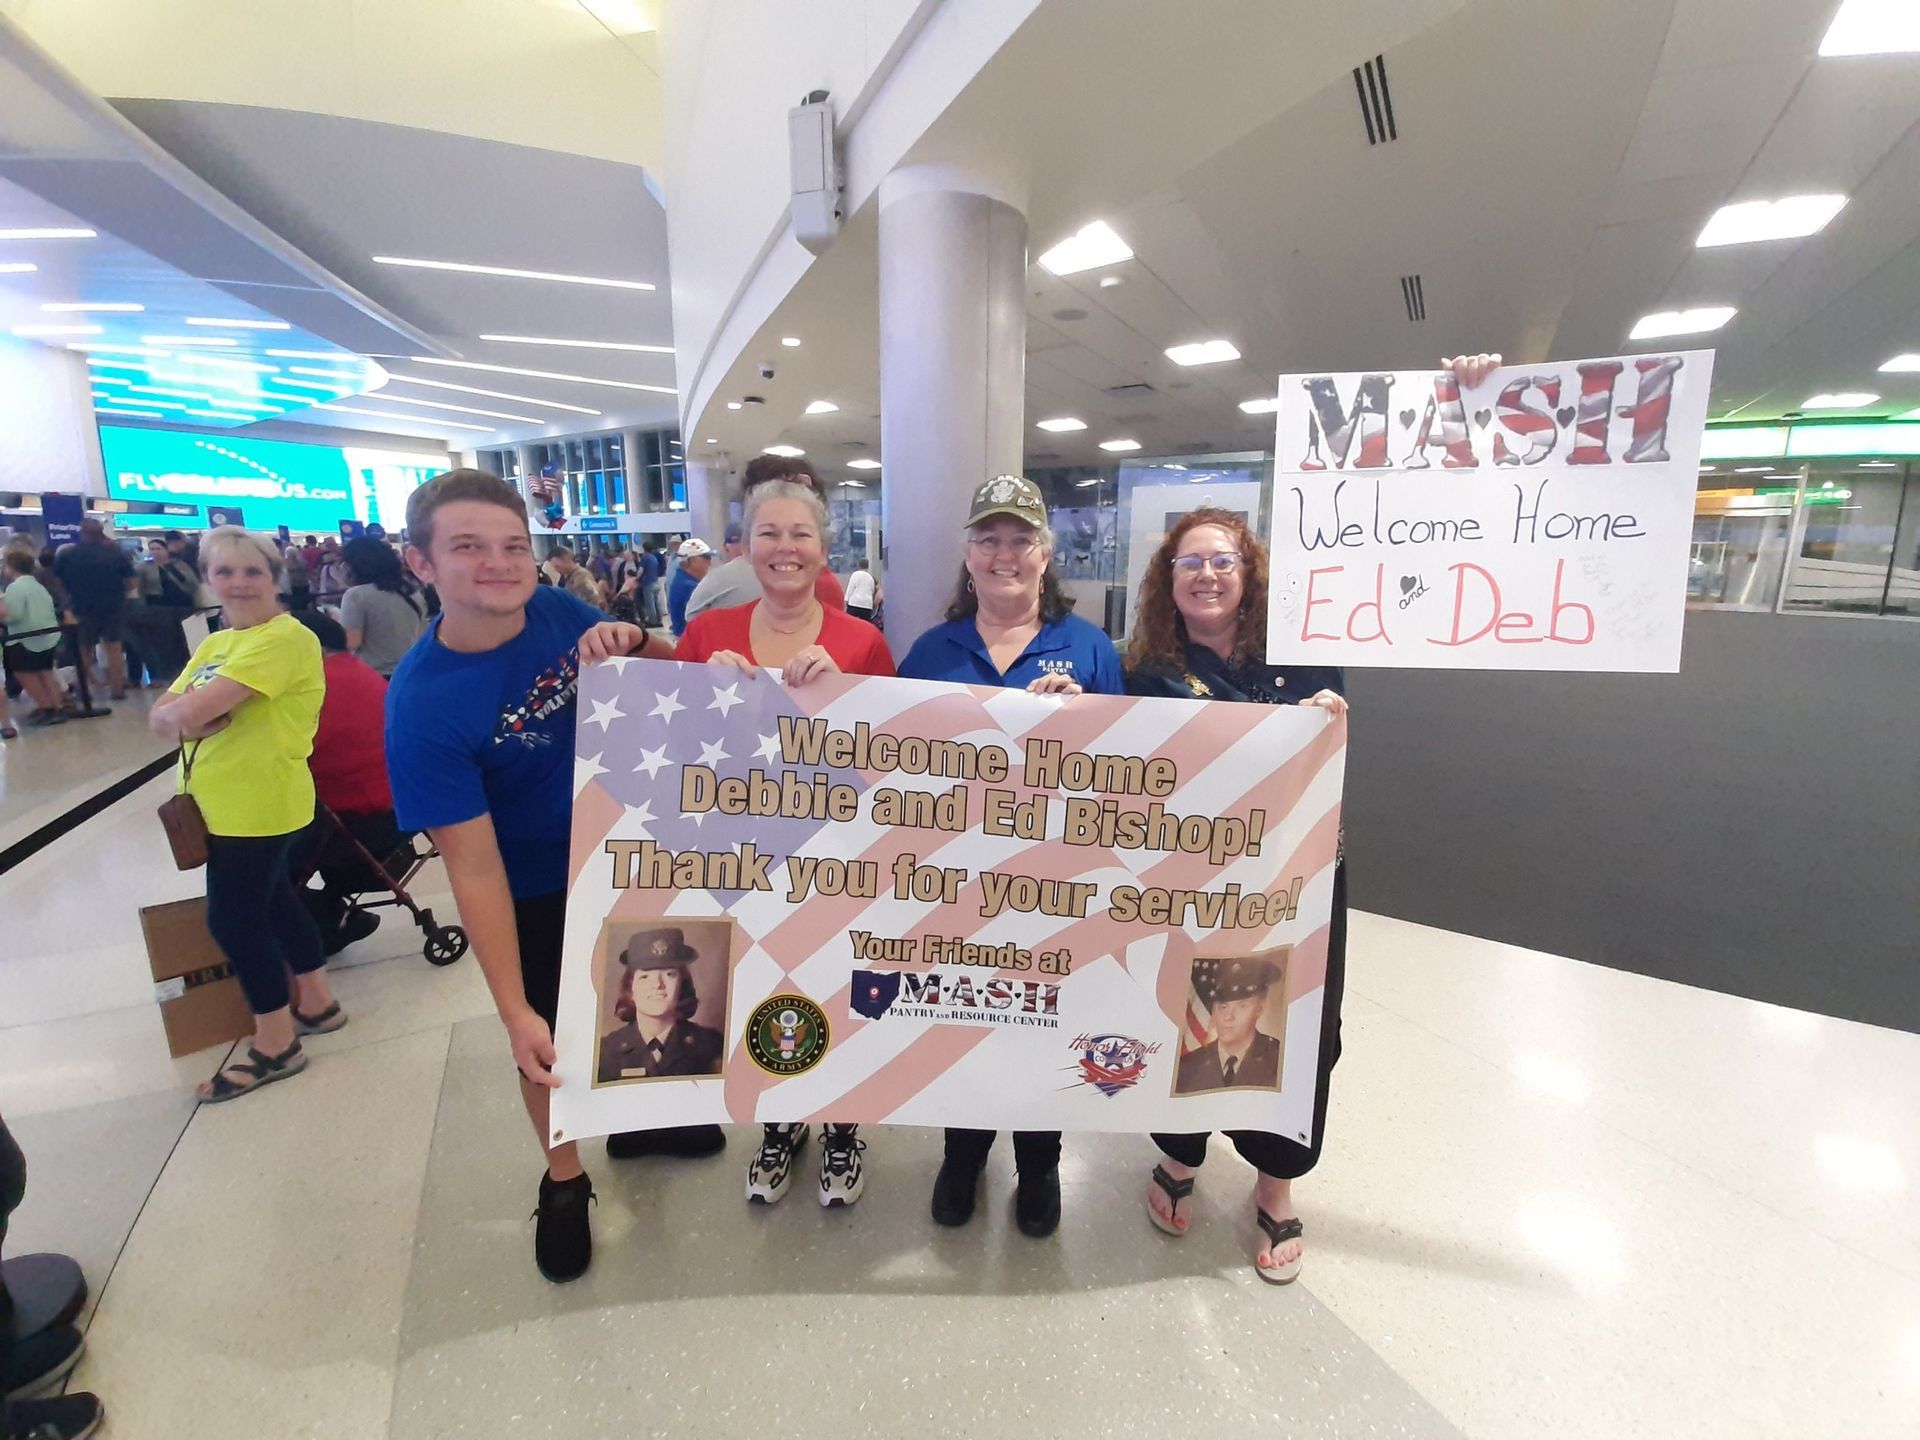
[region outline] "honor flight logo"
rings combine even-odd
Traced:
[[[853,970],[848,1001],[853,1012],[870,1020],[909,1018],[981,1026],[1032,1026],[1055,1029],[1059,1026],[1059,984],[1045,981],[1014,979],[997,975],[985,979],[963,967],[918,973]]]

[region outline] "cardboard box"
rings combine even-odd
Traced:
[[[140,917],[170,1055],[178,1057],[250,1036],[255,1021],[236,978],[207,928],[204,896],[141,908]]]

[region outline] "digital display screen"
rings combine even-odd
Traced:
[[[396,534],[404,527],[406,501],[417,486],[451,466],[448,456],[258,440],[229,436],[102,425],[100,437],[109,495],[116,499],[237,507],[243,509],[249,529],[272,530],[282,525],[302,534],[335,534],[342,519],[380,524]]]

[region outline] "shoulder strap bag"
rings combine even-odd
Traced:
[[[184,790],[161,803],[157,812],[168,839],[177,870],[187,871],[203,867],[208,861],[208,832],[203,815],[195,797]],[[186,749],[183,756],[183,781],[189,781],[200,741],[194,741]]]

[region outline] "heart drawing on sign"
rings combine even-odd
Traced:
[[[1401,411],[1399,415],[1399,421],[1402,427],[1410,429],[1413,425],[1416,418],[1416,410],[1409,408]]]
[[[1555,413],[1559,424],[1564,427],[1572,423],[1576,415],[1576,408],[1571,406],[1559,408]]]
[[[1419,577],[1412,575],[1405,575],[1400,578],[1399,584],[1402,594],[1410,594],[1419,583]]]
[[[1476,411],[1473,418],[1476,424],[1482,428],[1484,428],[1489,424],[1491,416],[1490,410],[1484,409]]]

